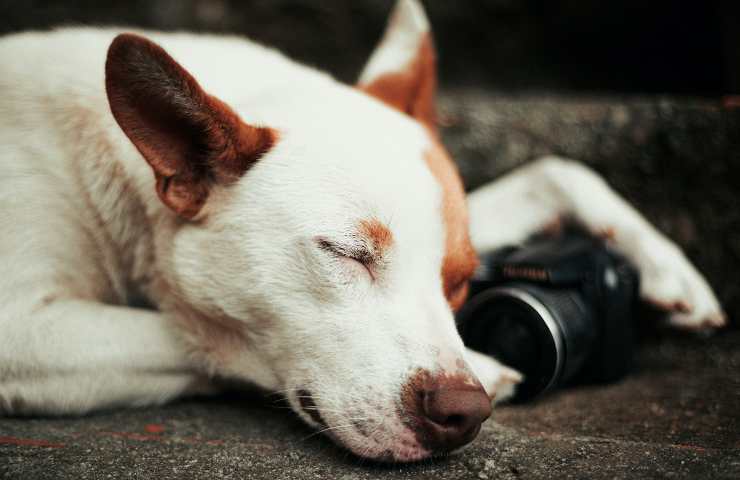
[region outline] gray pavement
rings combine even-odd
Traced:
[[[83,418],[49,419],[0,419],[0,478],[39,480],[63,478],[80,479],[130,478],[137,479],[310,479],[433,478],[437,479],[552,478],[740,478],[740,330],[707,339],[683,336],[653,339],[641,348],[637,372],[615,385],[582,387],[564,390],[527,406],[500,406],[471,446],[449,457],[412,465],[378,465],[354,458],[302,424],[295,416],[273,397],[257,393],[224,396],[212,399],[193,399],[158,408],[109,412]]]

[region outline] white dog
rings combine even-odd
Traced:
[[[435,58],[427,20],[416,0],[399,0],[384,37],[355,86],[344,86],[326,75],[290,61],[274,51],[237,38],[147,32],[132,34],[112,30],[72,29],[13,35],[0,40],[0,314],[0,411],[12,414],[77,414],[103,408],[159,404],[183,395],[210,391],[213,376],[240,379],[283,394],[303,419],[363,458],[414,460],[457,448],[473,439],[490,412],[490,399],[506,397],[520,376],[492,359],[465,349],[456,331],[452,312],[463,303],[478,251],[518,242],[566,215],[598,235],[605,235],[640,268],[643,297],[670,310],[673,324],[686,328],[721,327],[725,318],[708,284],[677,249],[585,167],[555,158],[541,160],[468,197],[472,220],[470,236],[464,191],[456,169],[441,144],[435,126]]]

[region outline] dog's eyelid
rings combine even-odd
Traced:
[[[353,244],[345,244],[333,241],[325,237],[316,237],[316,241],[320,249],[324,250],[334,255],[349,258],[358,262],[366,266],[374,265],[375,261],[375,257],[365,246]]]
[[[374,255],[363,245],[347,245],[330,240],[325,237],[316,237],[315,240],[319,248],[336,257],[342,258],[354,261],[361,265],[366,270],[372,281],[376,281],[376,274],[374,270],[377,261]]]
[[[324,237],[319,236],[314,239],[316,243],[320,249],[332,253],[339,253],[339,249],[336,243],[335,243]]]

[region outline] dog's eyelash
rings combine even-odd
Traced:
[[[358,262],[366,266],[369,266],[375,263],[375,259],[371,252],[363,248],[359,247],[341,245],[324,238],[318,238],[317,242],[320,248],[332,254],[337,256],[349,258]]]

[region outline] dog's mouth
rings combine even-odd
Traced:
[[[416,434],[400,416],[398,408],[393,408],[392,412],[381,412],[379,406],[374,408],[372,413],[365,411],[360,406],[344,409],[320,408],[316,401],[321,399],[306,388],[295,390],[294,405],[299,406],[301,415],[310,424],[337,444],[361,458],[381,462],[412,462],[422,460],[433,455],[432,451],[419,444]],[[371,402],[374,406],[381,402]],[[364,404],[371,405],[370,401]]]
[[[362,458],[390,462],[411,462],[439,455],[446,455],[470,443],[479,433],[482,424],[491,414],[490,398],[478,380],[466,371],[447,372],[442,370],[432,371],[419,368],[411,371],[406,380],[395,388],[379,389],[377,384],[356,382],[350,390],[335,382],[313,383],[321,389],[296,388],[289,399],[293,408],[303,419],[340,445]]]
[[[300,389],[295,393],[302,411],[307,415],[323,429],[328,429],[329,427],[323,418],[310,391],[304,389]]]

